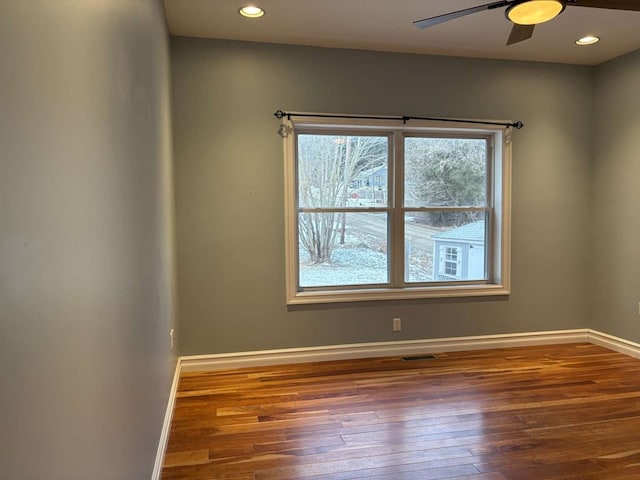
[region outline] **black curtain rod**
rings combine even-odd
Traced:
[[[360,116],[336,114],[310,114],[290,112],[285,112],[281,110],[277,110],[274,114],[276,118],[281,119],[285,117],[289,120],[293,117],[310,117],[333,118],[356,119],[389,120],[396,120],[405,123],[410,120],[425,120],[458,123],[465,123],[487,125],[495,125],[509,127],[513,127],[520,130],[524,125],[522,121],[510,122],[497,122],[473,120],[430,117],[406,116]]]

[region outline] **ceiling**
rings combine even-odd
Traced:
[[[640,12],[633,12],[568,6],[560,16],[549,22],[537,26],[532,39],[510,46],[505,46],[512,24],[504,17],[504,9],[479,12],[422,30],[412,26],[413,21],[487,3],[491,0],[258,0],[254,3],[264,8],[267,14],[258,19],[248,19],[238,15],[238,9],[252,2],[239,0],[164,0],[169,29],[172,35],[261,42],[396,52],[595,65],[640,48]],[[596,35],[602,38],[598,44],[582,47],[575,45],[574,40],[588,34]]]

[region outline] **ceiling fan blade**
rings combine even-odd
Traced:
[[[534,30],[535,25],[527,25],[513,24],[513,26],[506,45],[508,46],[528,39],[532,37]]]
[[[512,1],[506,0],[495,2],[479,6],[448,13],[412,22],[418,28],[423,29],[429,27],[451,20],[482,11],[501,7],[509,5]]]
[[[567,0],[567,6],[575,6],[596,8],[609,9],[632,11],[640,11],[640,1],[636,0]]]

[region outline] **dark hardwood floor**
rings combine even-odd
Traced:
[[[396,357],[315,363],[186,374],[182,375],[163,472],[162,480],[284,480],[289,479],[464,480],[640,480],[640,361],[588,343],[439,354],[436,359],[404,361]]]

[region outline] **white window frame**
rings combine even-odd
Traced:
[[[288,305],[430,298],[447,298],[509,295],[511,288],[510,278],[511,218],[511,128],[498,125],[412,120],[405,124],[394,119],[334,118],[305,116],[299,119],[283,118],[285,190],[285,251],[286,273],[286,301]],[[298,244],[296,192],[297,185],[296,174],[297,153],[296,148],[296,131],[310,130],[331,134],[332,130],[380,133],[391,133],[394,140],[393,155],[402,155],[403,144],[397,140],[411,134],[483,135],[491,138],[491,150],[488,170],[491,214],[487,235],[489,241],[486,247],[488,280],[481,282],[460,282],[418,286],[350,288],[298,289]],[[402,206],[390,199],[389,204],[392,210],[402,211]],[[390,172],[389,178],[402,178],[402,171]],[[393,160],[388,168],[397,164]],[[389,255],[402,255],[395,251]],[[395,225],[404,225],[399,220]]]

